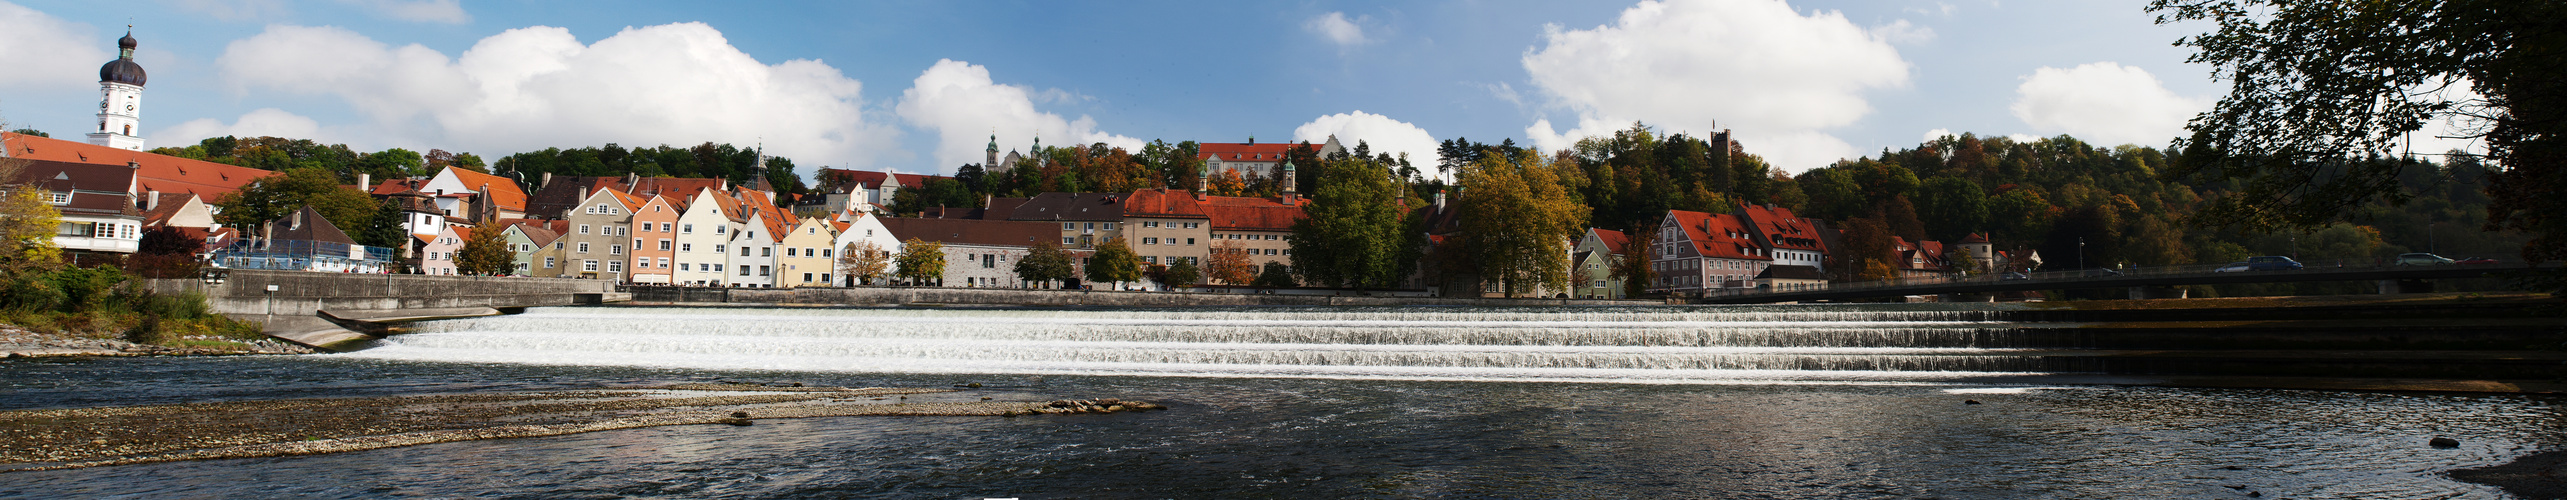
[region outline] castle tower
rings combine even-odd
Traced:
[[[147,79],[145,70],[132,60],[137,41],[129,33],[118,41],[120,57],[102,66],[100,73],[103,97],[98,115],[100,127],[96,132],[87,135],[91,144],[138,151],[143,150],[145,141],[139,137],[140,96]]]

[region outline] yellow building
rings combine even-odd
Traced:
[[[835,225],[827,218],[806,217],[798,220],[783,236],[777,246],[776,264],[779,269],[774,282],[774,287],[785,288],[819,286],[830,286],[836,281],[832,272],[837,251],[832,246],[838,235]]]

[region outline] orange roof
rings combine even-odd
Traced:
[[[1778,249],[1801,250],[1824,253],[1824,244],[1815,228],[1807,220],[1797,217],[1789,208],[1767,205],[1744,205],[1740,213],[1751,225],[1754,234],[1764,237],[1765,241]]]
[[[41,160],[110,165],[139,165],[137,175],[143,188],[168,193],[191,193],[210,201],[273,173],[265,170],[115,148],[71,141],[13,133],[0,133],[0,145],[5,145],[7,157]]]
[[[1123,214],[1127,217],[1182,218],[1205,218],[1209,216],[1202,201],[1198,201],[1189,191],[1159,188],[1136,190],[1123,203]]]
[[[486,186],[492,203],[499,208],[522,213],[526,208],[526,195],[514,180],[493,175],[450,166],[447,168],[469,189],[479,190]]]
[[[1603,229],[1591,229],[1608,251],[1615,254],[1621,254],[1626,252],[1625,247],[1629,238],[1622,231]]]
[[[1729,215],[1680,210],[1670,210],[1670,216],[1675,217],[1687,240],[1703,257],[1748,260],[1771,260],[1770,257],[1760,255],[1761,249],[1748,234],[1737,218]]]
[[[1211,196],[1206,199],[1207,211],[1214,230],[1243,231],[1289,231],[1292,225],[1302,218],[1304,204],[1287,206],[1276,200],[1264,198]]]

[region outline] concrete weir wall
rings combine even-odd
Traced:
[[[249,320],[256,316],[313,316],[319,311],[377,311],[477,307],[518,307],[574,304],[576,294],[603,294],[615,292],[613,282],[598,280],[505,277],[438,276],[397,274],[355,274],[233,269],[224,285],[207,285],[198,280],[178,279],[151,280],[152,289],[160,293],[203,292],[215,312]]]
[[[718,302],[755,304],[836,305],[982,305],[1154,307],[1213,306],[1603,306],[1664,305],[1660,301],[1603,300],[1574,299],[1401,297],[1346,295],[1284,295],[1163,292],[894,287],[770,289],[699,289],[634,287],[635,302]]]
[[[317,348],[336,351],[361,348],[375,337],[349,329],[382,326],[369,321],[402,321],[429,318],[496,314],[493,308],[570,305],[620,300],[624,294],[616,293],[613,281],[506,277],[355,274],[259,270],[231,270],[225,283],[213,286],[194,279],[149,279],[149,288],[158,293],[203,293],[213,312],[260,324],[267,335]]]

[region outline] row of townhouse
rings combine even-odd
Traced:
[[[1645,256],[1652,276],[1645,289],[1663,294],[1696,295],[1726,289],[1764,289],[1782,291],[1826,288],[1826,264],[1831,248],[1841,245],[1841,234],[1821,221],[1798,217],[1788,208],[1766,205],[1744,205],[1734,212],[1719,214],[1672,209],[1655,224]],[[1973,234],[1952,245],[1932,240],[1912,242],[1892,236],[1892,267],[1902,279],[1934,279],[1954,276],[1969,268],[1985,272],[2019,267],[2030,261],[2026,252],[1998,252],[1984,235]],[[1613,271],[1631,250],[1629,236],[1620,231],[1591,228],[1572,246],[1573,296],[1591,298],[1622,298],[1625,286]]]

